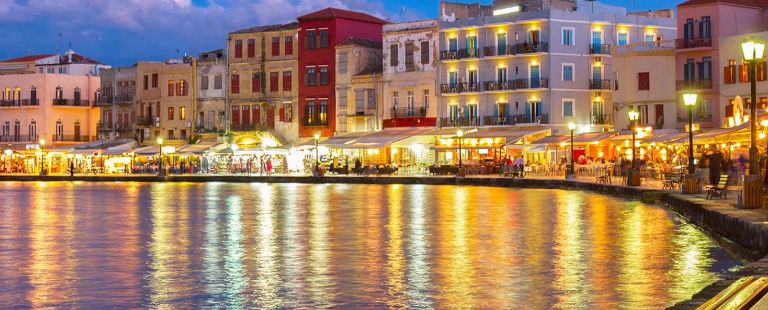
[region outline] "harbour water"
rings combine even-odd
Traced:
[[[684,300],[741,263],[718,246],[713,240],[663,207],[587,192],[577,191],[414,185],[167,183],[133,183],[12,182],[0,184],[0,306],[73,308],[144,307],[192,308],[197,307],[264,308],[373,307],[462,308],[660,308]]]

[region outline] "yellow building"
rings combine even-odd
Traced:
[[[169,144],[184,144],[194,131],[195,99],[195,60],[189,57],[182,60],[172,60],[164,63],[154,62],[141,62],[137,64],[137,89],[138,99],[136,104],[138,109],[137,134],[140,143],[147,144],[152,144],[158,137],[162,137]]]

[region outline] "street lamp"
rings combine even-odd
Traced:
[[[459,160],[459,170],[463,169],[462,168],[462,138],[464,134],[464,132],[462,129],[458,129],[456,134],[457,134],[459,146],[458,154]]]
[[[749,75],[751,87],[751,98],[750,117],[751,123],[750,127],[751,131],[750,160],[750,175],[756,175],[759,173],[758,164],[758,151],[756,143],[756,123],[757,119],[756,112],[757,101],[756,94],[756,63],[763,58],[763,54],[765,49],[765,44],[751,40],[741,44],[744,59],[749,63]]]
[[[683,94],[684,105],[688,108],[689,124],[689,147],[688,158],[689,156],[688,165],[688,174],[692,175],[695,174],[695,169],[693,147],[693,109],[696,103],[697,99],[697,94],[692,93]]]
[[[43,175],[45,171],[45,158],[44,147],[46,142],[45,139],[40,139],[39,142],[40,147],[41,151],[41,167],[40,174]]]
[[[319,132],[317,132],[314,134],[315,146],[316,156],[315,169],[317,170],[319,167],[319,149],[318,144],[319,146],[319,140],[321,136]]]
[[[626,183],[629,185],[635,185],[634,178],[634,172],[636,168],[636,140],[637,122],[639,118],[639,112],[636,110],[630,110],[628,113],[629,120],[632,122],[632,155],[631,168],[628,174],[629,178],[627,179],[631,181]]]
[[[162,156],[162,150],[163,138],[159,137],[158,137],[156,141],[159,149],[159,159],[158,157],[159,164],[159,168],[158,175],[163,175],[163,171],[162,164],[163,163]]]
[[[568,124],[568,128],[570,132],[570,152],[571,156],[569,171],[567,175],[567,179],[571,179],[575,178],[575,172],[574,151],[574,131],[576,127],[576,125],[572,122]]]

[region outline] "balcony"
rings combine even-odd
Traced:
[[[605,79],[590,79],[589,82],[589,89],[594,90],[611,90],[611,80]]]
[[[593,43],[588,46],[590,55],[608,55],[610,54],[611,48],[609,44],[595,44]]]
[[[476,126],[480,126],[481,122],[479,117],[471,118],[458,117],[454,118],[444,117],[439,120],[440,127],[457,127]]]
[[[449,51],[445,50],[447,51],[441,51],[440,54],[440,60],[458,60],[458,52],[456,51]]]
[[[94,141],[96,137],[92,137],[80,135],[53,135],[51,141],[58,142],[87,142]]]
[[[325,117],[319,117],[322,115],[318,114],[312,115],[311,114],[307,114],[301,121],[301,125],[307,127],[324,127],[328,126],[328,119]]]
[[[676,80],[676,88],[678,91],[685,90],[697,90],[712,89],[712,80],[711,79],[707,80]]]
[[[501,116],[486,116],[482,118],[482,125],[485,126],[495,126],[514,125],[513,120],[511,117]]]
[[[505,117],[489,116],[470,118],[459,117],[455,118],[445,117],[439,119],[439,123],[440,127],[456,127],[479,126],[505,126],[521,124],[548,124],[548,114],[542,114],[536,115],[530,114],[523,114],[519,115],[510,115]]]
[[[594,114],[590,116],[590,123],[593,125],[611,125],[612,123],[612,115],[610,114]]]
[[[90,107],[90,101],[88,100],[63,99],[62,99],[53,99],[52,101],[54,106],[62,106],[81,107]]]
[[[134,95],[132,94],[120,94],[120,95],[114,97],[114,102],[121,105],[125,105],[130,104],[132,103],[134,99]]]
[[[2,135],[4,136],[0,136],[0,142],[37,142],[39,137],[36,135]]]
[[[616,46],[616,54],[623,54],[633,52],[641,52],[658,51],[675,49],[676,44],[676,40],[672,39],[673,40],[668,40],[648,42],[644,42],[634,43],[626,45],[620,46]]]
[[[511,84],[512,90],[530,89],[543,88],[548,88],[548,78],[536,78],[534,79],[519,79],[511,80]]]
[[[95,101],[96,106],[110,106],[112,105],[114,101],[112,96],[101,95],[97,100],[96,103]]]
[[[426,107],[394,107],[390,109],[390,118],[411,118],[426,117],[427,111]]]
[[[458,50],[458,55],[459,59],[473,58],[477,58],[481,57],[478,48],[474,48],[472,49],[462,49]]]
[[[680,49],[701,48],[707,48],[712,47],[712,42],[711,38],[694,38],[696,39],[690,38],[692,39],[676,39],[676,49]]]
[[[108,132],[115,131],[132,131],[133,129],[130,124],[125,123],[121,124],[117,123],[113,125],[110,125],[106,123],[102,123],[100,121],[97,125],[97,129],[100,131],[104,131]]]
[[[505,81],[506,82],[491,81],[488,81],[484,82],[484,90],[487,91],[498,91],[513,90],[510,83]]]
[[[159,117],[155,116],[152,117],[148,116],[139,116],[137,119],[137,124],[140,126],[151,126],[155,123],[159,123]]]
[[[483,56],[485,57],[498,56],[504,56],[513,55],[511,47],[506,45],[504,46],[488,46],[484,47],[483,52]]]
[[[0,107],[11,107],[32,106],[38,106],[40,102],[36,99],[25,99],[17,100],[19,99],[15,100],[0,100]]]
[[[509,46],[508,54],[513,55],[522,54],[539,53],[548,52],[548,43],[546,42],[529,43],[525,42],[526,43],[520,43]]]
[[[511,118],[513,124],[548,124],[548,114],[522,114],[518,115],[512,115]]]

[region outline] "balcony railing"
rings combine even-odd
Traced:
[[[2,135],[4,136],[0,136],[0,142],[37,142],[38,140],[38,136],[36,135]]]
[[[712,38],[694,38],[696,39],[690,38],[692,39],[676,39],[676,48],[679,49],[699,48],[706,47],[712,47]]]
[[[608,125],[612,124],[612,115],[610,114],[592,114],[590,117],[590,123],[594,125]]]
[[[87,142],[94,141],[96,137],[90,137],[86,135],[53,135],[51,140],[55,142]]]
[[[67,106],[86,107],[90,107],[90,102],[89,100],[85,100],[63,99],[53,99],[52,101],[54,106]]]
[[[234,131],[267,131],[274,128],[269,128],[267,124],[258,124],[254,123],[244,124],[240,124],[232,123],[234,124],[230,124],[230,129]]]
[[[484,82],[484,90],[487,91],[496,91],[513,90],[511,86],[512,84],[508,82],[489,81],[485,81],[487,82]]]
[[[611,80],[605,79],[590,79],[589,82],[589,89],[594,90],[611,90]]]
[[[520,43],[509,46],[508,54],[515,54],[513,55],[522,54],[537,53],[548,52],[548,43],[546,42],[530,43],[526,42],[524,43]]]
[[[588,49],[589,47],[589,54],[594,55],[606,55],[610,54],[610,49],[611,49],[609,44],[599,44],[591,43],[593,44],[589,44]]]
[[[676,90],[691,90],[708,89],[712,89],[712,80],[710,79],[708,80],[680,80],[676,81]]]
[[[441,93],[445,94],[456,93],[460,93],[461,91],[459,84],[441,84],[440,87]]]
[[[440,52],[440,59],[443,60],[455,60],[459,59],[458,57],[458,53],[457,51],[453,51],[445,50]]]
[[[422,117],[426,117],[427,112],[427,108],[423,107],[394,107],[390,109],[390,118],[409,118]]]
[[[321,118],[320,115],[308,115],[308,116],[303,117],[301,122],[302,126],[309,127],[313,127],[328,126],[328,119],[326,118]]]
[[[485,126],[497,126],[510,125],[514,125],[512,117],[502,116],[486,116],[482,118],[482,125]]]
[[[115,95],[114,101],[119,104],[124,104],[131,103],[134,99],[134,95],[132,94],[120,94],[116,96]]]
[[[487,81],[483,83],[483,89],[479,89],[479,83],[468,83],[446,84],[440,84],[440,90],[442,94],[451,94],[468,92],[491,91],[509,91],[526,89],[547,88],[549,87],[548,82],[548,78],[537,78],[533,79],[516,79],[505,82],[491,81]],[[610,81],[609,84],[607,89],[610,89]]]
[[[37,106],[40,104],[39,103],[38,99],[25,99],[17,100],[19,99],[15,100],[0,100],[0,107],[10,107],[31,106]]]
[[[109,106],[113,104],[114,103],[113,98],[112,96],[101,95],[95,102],[96,106]]]
[[[459,59],[472,58],[477,58],[481,57],[479,51],[481,51],[477,48],[474,48],[470,49],[459,49],[458,54]]]
[[[130,131],[134,129],[132,127],[131,129],[131,124],[127,124],[123,123],[124,124],[117,123],[110,125],[106,123],[99,123],[98,122],[97,127],[99,131]]]
[[[548,124],[548,114],[522,114],[518,115],[511,115],[513,125],[514,124]]]
[[[155,116],[139,116],[137,119],[137,124],[140,126],[152,126],[154,123],[159,122],[159,117]]]
[[[670,40],[657,41],[649,42],[641,42],[620,46],[616,46],[616,54],[622,54],[630,52],[641,52],[661,50],[670,50],[676,48],[676,40],[672,39]]]
[[[548,114],[523,114],[519,115],[512,115],[501,117],[497,116],[471,117],[470,118],[458,117],[453,118],[445,117],[439,119],[439,123],[440,127],[450,127],[473,126],[497,126],[523,124],[548,124]]]
[[[518,79],[512,80],[512,89],[516,90],[525,89],[544,88],[548,88],[548,78],[536,78],[534,79]]]

